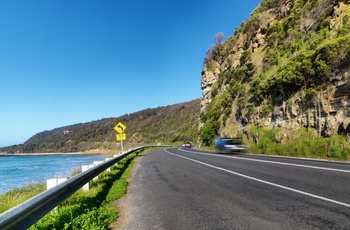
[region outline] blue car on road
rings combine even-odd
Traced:
[[[221,138],[217,138],[214,143],[217,150],[223,152],[230,152],[241,151],[245,149],[247,147],[241,144],[243,143],[241,141],[237,139],[220,137]]]

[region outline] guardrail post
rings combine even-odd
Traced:
[[[113,158],[105,158],[105,161],[108,161],[112,159]],[[110,166],[109,169],[108,167],[106,171],[108,172],[112,171],[111,170]]]
[[[46,188],[47,190],[58,185],[59,184],[67,180],[69,178],[54,178],[52,179],[47,179],[46,186]]]
[[[91,168],[95,166],[93,165],[82,165],[82,172],[86,171]],[[83,187],[83,191],[89,191],[89,183],[90,182],[86,183]]]
[[[102,161],[95,161],[94,160],[93,165],[96,166],[100,164],[104,162]],[[96,180],[98,179],[98,175],[93,179]]]
[[[63,182],[67,180],[69,178],[54,178],[52,179],[47,179],[46,184],[46,190],[47,190],[54,187]],[[56,207],[53,209],[55,210],[58,208]]]

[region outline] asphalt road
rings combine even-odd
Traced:
[[[146,229],[270,229],[350,229],[350,164],[332,162],[236,154],[217,154],[181,148],[150,150],[138,159],[133,174],[127,195],[118,204],[121,209],[121,217],[118,225],[115,229],[139,230]]]

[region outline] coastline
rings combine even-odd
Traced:
[[[100,148],[102,149],[96,148],[98,149],[91,149],[86,151],[78,152],[60,152],[34,153],[14,153],[0,152],[0,156],[36,156],[55,155],[90,155],[105,154],[103,155],[113,154],[117,151],[113,150],[107,149]]]
[[[74,152],[72,153],[0,153],[0,157],[3,156],[41,156],[58,155],[90,155],[107,154],[105,153],[92,153],[78,152]]]
[[[0,190],[0,194],[3,194],[14,189],[26,187],[27,185],[39,183],[45,183],[48,178],[62,178],[71,177],[72,173],[81,172],[82,165],[89,165],[94,164],[95,161],[104,161],[107,155],[101,154],[83,154],[79,152],[74,153],[56,153],[32,154],[28,153],[8,154],[4,154],[0,155],[0,162],[1,167],[0,171],[1,177]]]

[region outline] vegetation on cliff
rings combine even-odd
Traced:
[[[273,142],[282,146],[286,143],[297,139],[302,136],[301,128],[305,128],[316,138],[328,138],[339,135],[346,143],[350,143],[350,109],[347,104],[350,97],[349,83],[350,59],[350,8],[349,1],[333,0],[263,0],[247,20],[236,29],[234,35],[222,43],[215,42],[215,46],[208,50],[202,74],[202,88],[205,92],[200,115],[200,121],[202,128],[202,138],[207,142],[203,135],[208,133],[208,127],[212,127],[215,135],[235,136],[244,134],[247,142],[257,147],[264,138],[264,130],[277,129],[273,137]],[[260,129],[260,135],[253,135],[251,129],[254,126]],[[343,145],[342,152],[350,151],[347,145]],[[342,159],[350,157],[346,154],[340,154]],[[265,152],[256,148],[252,148],[258,152]],[[300,130],[298,135],[293,134],[296,130]],[[273,152],[280,153],[276,148]]]

